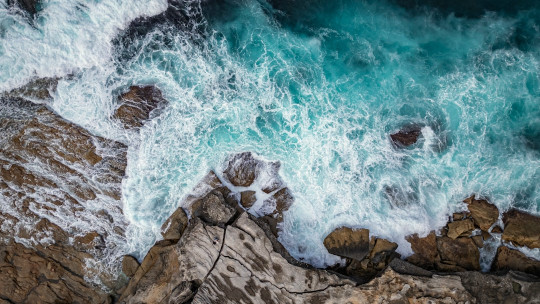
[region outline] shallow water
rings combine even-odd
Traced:
[[[281,175],[297,199],[286,215],[281,240],[293,256],[320,267],[340,261],[326,252],[321,242],[331,230],[342,225],[369,228],[372,234],[396,241],[403,256],[411,253],[404,236],[413,233],[425,234],[444,225],[450,213],[466,208],[460,201],[474,193],[487,197],[503,211],[513,206],[540,215],[540,7],[521,1],[521,11],[500,10],[473,15],[452,13],[452,8],[437,11],[433,6],[415,9],[385,1],[280,1],[233,0],[216,2],[178,1],[179,14],[191,23],[156,20],[137,32],[122,32],[136,16],[157,14],[166,8],[166,1],[64,1],[46,1],[31,26],[26,18],[6,8],[5,0],[0,0],[0,91],[13,88],[36,76],[59,76],[73,72],[74,77],[60,81],[52,106],[58,113],[100,135],[129,143],[127,178],[124,183],[124,212],[131,223],[126,251],[142,257],[158,235],[161,224],[208,169],[219,169],[229,154],[249,150],[268,160],[281,160]],[[115,96],[131,84],[156,84],[170,103],[167,109],[136,133],[125,131],[110,118],[115,106]],[[423,125],[420,141],[409,149],[395,149],[388,135],[409,124]]]

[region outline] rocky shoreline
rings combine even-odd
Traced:
[[[98,263],[102,254],[115,248],[126,227],[120,204],[120,186],[126,167],[126,146],[98,137],[61,118],[42,104],[36,104],[23,99],[28,97],[48,99],[52,81],[37,81],[22,89],[1,96],[0,129],[2,135],[0,153],[0,186],[3,203],[0,213],[0,282],[0,303],[243,303],[534,303],[540,296],[540,262],[526,256],[511,246],[540,247],[540,219],[516,209],[501,214],[495,205],[474,195],[464,200],[469,211],[454,214],[445,227],[424,237],[412,235],[408,239],[415,254],[402,260],[396,251],[397,243],[370,235],[368,229],[338,228],[327,236],[323,243],[329,252],[344,258],[345,264],[319,270],[294,259],[277,239],[284,212],[294,203],[294,196],[279,177],[280,162],[264,162],[248,152],[231,155],[220,178],[213,171],[208,174],[162,226],[162,240],[156,243],[141,262],[130,256],[122,257],[122,273]],[[113,117],[126,129],[138,129],[148,119],[159,114],[158,109],[167,102],[156,87],[131,87],[118,97],[118,107]],[[479,272],[479,249],[496,236],[507,244],[499,246],[490,273]],[[248,212],[258,199],[254,190],[235,192],[236,187],[247,187],[262,178],[261,191],[269,196],[262,203],[268,212],[257,218]],[[95,217],[90,222],[110,223],[92,230],[78,226],[59,226],[55,220],[66,215],[75,218]],[[419,136],[413,130],[406,130],[399,136],[390,136],[391,140],[407,139],[395,147],[405,147]],[[107,208],[96,210],[90,202],[106,204]]]

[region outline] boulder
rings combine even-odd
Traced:
[[[324,245],[328,252],[332,254],[360,261],[366,257],[370,251],[369,229],[354,229],[346,227],[341,227],[331,232],[324,240]]]
[[[437,241],[435,231],[431,231],[426,237],[420,238],[417,234],[409,235],[406,239],[411,245],[414,254],[410,256],[406,259],[410,263],[425,269],[434,269],[436,264],[439,260],[439,255],[437,249]]]
[[[241,192],[241,199],[240,201],[242,206],[247,209],[251,208],[256,201],[256,193],[255,191],[247,190],[249,191],[245,191]]]
[[[492,267],[492,271],[503,271],[512,270],[519,271],[532,274],[540,277],[540,261],[530,258],[521,252],[517,250],[511,249],[505,246],[500,246],[497,251]]]
[[[458,213],[453,213],[452,218],[453,221],[457,221],[462,220],[466,218],[470,215],[469,213],[465,212],[462,212]]]
[[[236,209],[228,204],[220,191],[214,190],[201,199],[197,200],[190,208],[192,211],[191,215],[199,218],[207,223],[214,225],[223,225],[230,221],[236,213]]]
[[[407,126],[403,128],[397,132],[390,135],[390,137],[393,143],[398,147],[405,147],[415,144],[418,139],[418,138],[421,134],[421,126],[415,125],[410,125],[412,126]]]
[[[183,208],[179,207],[163,224],[161,227],[161,233],[164,239],[172,240],[179,239],[182,235],[184,231],[188,224],[188,218],[186,213]]]
[[[461,236],[470,236],[472,231],[474,230],[474,224],[473,220],[469,219],[464,220],[451,222],[447,224],[448,228],[447,236],[453,239],[455,239]]]
[[[226,169],[223,171],[224,175],[231,184],[235,186],[246,187],[250,186],[257,178],[259,174],[262,162],[254,158],[252,152],[245,152],[234,155],[228,160]]]
[[[476,244],[478,248],[483,248],[484,244],[484,241],[482,236],[481,235],[477,235],[472,237],[471,238],[475,244]]]
[[[499,216],[499,211],[497,207],[486,200],[481,199],[479,200],[475,199],[474,195],[463,201],[468,204],[468,208],[475,223],[481,230],[488,231],[491,226],[498,220]]]
[[[133,277],[135,274],[137,270],[140,265],[138,261],[132,256],[128,255],[123,256],[122,265],[122,269],[123,273],[127,275],[129,277]]]
[[[437,240],[437,248],[440,255],[441,262],[437,264],[438,270],[449,271],[478,270],[480,270],[479,258],[480,258],[479,250],[472,239],[467,237],[461,237],[456,239],[452,239],[448,237],[439,237]]]
[[[149,119],[152,112],[153,111],[167,103],[163,97],[161,92],[156,86],[131,86],[128,91],[120,95],[118,99],[119,106],[113,115],[113,118],[118,120],[121,122],[125,129],[139,128],[143,126],[144,122]]]
[[[520,246],[526,246],[530,248],[540,248],[540,217],[529,214],[525,212],[514,209],[503,214],[504,230],[502,235],[502,239],[507,242],[511,242],[515,245]]]
[[[503,233],[503,229],[498,225],[497,225],[492,228],[491,233],[495,233],[499,234]]]

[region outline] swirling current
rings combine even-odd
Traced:
[[[464,209],[462,200],[474,193],[488,198],[503,211],[513,207],[540,215],[540,7],[537,1],[494,1],[465,5],[465,1],[399,1],[199,0],[188,1],[142,0],[43,1],[33,20],[9,7],[6,0],[0,0],[0,92],[20,86],[34,77],[61,77],[51,107],[61,116],[107,138],[129,143],[127,177],[123,185],[123,210],[130,223],[124,252],[143,256],[159,235],[159,227],[206,171],[219,168],[229,154],[242,151],[253,151],[263,158],[281,161],[281,175],[295,196],[295,203],[285,215],[280,240],[294,257],[320,267],[340,261],[325,250],[322,241],[329,232],[341,225],[369,228],[372,234],[398,242],[401,255],[412,253],[404,237],[415,232],[424,235],[445,225],[450,213]],[[119,92],[134,84],[154,84],[169,102],[161,115],[148,123],[138,132],[126,131],[110,118]],[[395,149],[388,135],[412,123],[423,127],[419,142],[408,149]],[[484,252],[484,265],[494,253]],[[540,253],[532,250],[527,254],[538,257]]]

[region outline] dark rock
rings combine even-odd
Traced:
[[[518,246],[526,246],[530,248],[540,248],[540,217],[536,216],[514,209],[503,214],[504,230],[502,237],[503,241],[511,242]]]
[[[473,220],[469,219],[464,220],[451,222],[447,224],[448,228],[447,236],[453,239],[455,239],[461,236],[470,236],[472,231],[474,230],[474,224]]]
[[[469,214],[470,216],[470,214],[465,212],[462,212],[458,213],[453,213],[452,218],[453,221],[457,221],[465,219]]]
[[[60,78],[38,78],[34,79],[23,86],[10,91],[6,95],[13,97],[20,97],[38,101],[47,101],[52,99],[51,93],[55,92]]]
[[[329,253],[343,257],[345,257],[361,261],[369,254],[370,250],[369,229],[353,229],[346,227],[342,227],[337,229],[336,229],[327,236],[324,240],[324,245]]]
[[[433,231],[425,237],[421,239],[417,234],[409,235],[406,239],[411,245],[414,254],[406,259],[410,263],[425,269],[434,269],[436,264],[439,260],[439,255],[437,249],[437,241],[436,236],[434,231]]]
[[[235,186],[247,187],[251,185],[258,176],[260,171],[260,167],[262,166],[262,162],[254,158],[251,152],[245,152],[234,155],[230,158],[228,162],[227,167],[223,173],[226,178]]]
[[[251,208],[256,201],[256,193],[255,191],[247,190],[249,191],[245,191],[241,192],[241,203],[243,207],[247,209]]]
[[[496,225],[496,227],[495,225],[491,231],[491,233],[495,233],[499,234],[503,233],[503,229],[498,225]]]
[[[480,270],[479,257],[479,250],[471,238],[463,237],[455,239],[452,239],[448,237],[439,237],[437,240],[437,248],[440,255],[441,262],[436,265],[440,270],[447,271],[476,270]]]
[[[192,216],[197,217],[210,224],[215,225],[223,225],[229,222],[233,217],[236,213],[235,208],[226,203],[222,193],[214,190],[208,194],[203,198],[195,202],[190,208],[192,211]]]
[[[269,199],[264,202],[264,204],[275,204],[275,209],[272,215],[279,221],[277,222],[282,222],[283,218],[283,213],[291,207],[294,202],[294,198],[291,192],[288,188],[283,188],[278,191]]]
[[[161,233],[164,239],[174,240],[177,239],[179,240],[188,224],[188,218],[186,213],[183,208],[179,207],[163,224],[161,228]]]
[[[478,246],[476,247],[483,248],[484,244],[484,241],[482,236],[481,235],[477,235],[470,238],[474,241],[473,242]]]
[[[495,205],[491,204],[487,201],[482,199],[476,200],[473,195],[465,200],[464,202],[468,204],[468,208],[475,223],[481,230],[488,231],[491,226],[498,220],[499,216],[499,210]]]
[[[492,271],[499,271],[512,270],[519,271],[532,274],[540,277],[540,261],[530,258],[521,252],[517,250],[511,249],[505,246],[500,246],[497,251],[495,259],[492,266]]]
[[[137,270],[140,265],[138,261],[132,256],[128,255],[123,256],[122,265],[122,269],[123,273],[127,275],[129,277],[133,277],[135,274]]]
[[[409,126],[405,127],[397,132],[390,135],[390,137],[395,145],[399,147],[406,147],[412,145],[416,142],[418,138],[421,134],[421,126],[415,125],[411,125],[413,126]]]
[[[142,87],[136,86],[131,86],[128,92],[122,94],[117,98],[120,105],[116,110],[112,118],[119,120],[126,129],[139,128],[143,126],[144,122],[150,118],[151,113],[159,107],[167,103],[159,89],[153,86],[146,86]]]
[[[40,1],[41,0],[8,0],[8,5],[12,6],[16,5],[28,13],[32,16],[33,16],[37,13],[38,9],[38,5]]]

